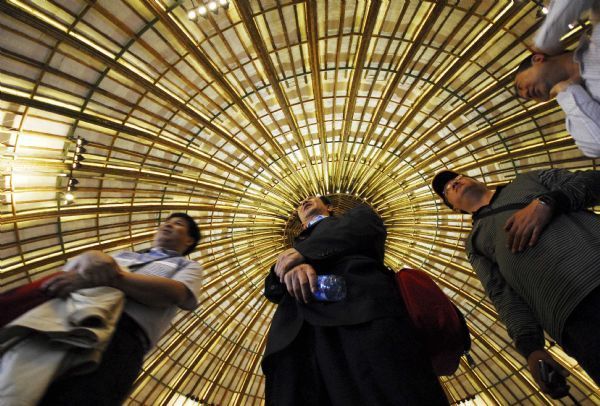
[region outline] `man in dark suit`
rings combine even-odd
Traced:
[[[393,273],[387,270],[383,263],[386,231],[381,218],[366,205],[361,205],[340,216],[332,216],[330,201],[324,197],[311,196],[302,201],[296,210],[304,228],[291,248],[281,254],[265,280],[265,297],[278,305],[272,323],[262,364],[266,379],[266,404],[271,405],[431,405],[447,404],[447,400],[421,344],[416,339],[394,281]],[[346,281],[347,293],[346,298],[336,302],[316,302],[312,295],[317,286],[317,276],[321,274],[341,275]]]

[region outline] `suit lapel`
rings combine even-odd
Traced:
[[[305,229],[301,231],[299,235],[295,238],[294,243],[295,244],[305,240],[322,224],[327,221],[330,221],[336,218],[333,217],[327,217]]]

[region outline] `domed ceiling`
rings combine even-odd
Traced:
[[[236,1],[191,21],[187,13],[202,4],[199,0],[51,0],[0,0],[0,133],[3,179],[1,273],[2,289],[17,286],[59,268],[69,258],[90,248],[112,251],[148,248],[156,224],[172,211],[185,211],[198,219],[205,238],[191,257],[202,262],[206,271],[201,306],[193,313],[179,313],[169,331],[149,355],[130,399],[130,404],[188,404],[249,405],[262,403],[264,379],[259,366],[274,306],[262,297],[263,279],[278,253],[288,246],[292,211],[298,201],[310,194],[335,194],[339,202],[366,201],[380,213],[388,229],[386,263],[395,268],[407,266],[426,269],[466,315],[473,332],[474,369],[465,363],[454,376],[441,379],[450,401],[477,404],[552,404],[552,400],[539,393],[466,259],[462,244],[470,228],[470,218],[451,212],[437,200],[428,182],[442,167],[462,171],[492,184],[504,183],[520,172],[549,167],[597,168],[595,162],[582,156],[565,130],[563,115],[556,103],[523,102],[514,97],[511,75],[541,21],[540,6],[532,1],[268,0]],[[584,403],[600,403],[600,394],[578,365],[554,345],[551,352],[571,369],[572,394]],[[580,33],[577,27],[564,41],[573,45]]]

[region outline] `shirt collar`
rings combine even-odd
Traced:
[[[490,200],[490,202],[486,205],[479,208],[476,212],[472,213],[473,220],[474,218],[484,210],[489,207],[491,207],[493,203],[497,198],[502,190],[506,185],[500,185],[502,186],[497,186],[495,191]]]
[[[323,215],[317,215],[310,221],[308,223],[306,228],[309,228],[316,224],[322,220],[328,217],[329,216]]]
[[[147,252],[149,253],[156,256],[180,256],[181,254],[176,251],[172,250],[169,250],[162,247],[153,247]]]

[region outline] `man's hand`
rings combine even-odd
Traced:
[[[92,286],[89,282],[82,278],[82,277],[75,269],[70,271],[64,272],[45,282],[41,285],[41,289],[48,293],[49,295],[64,298],[74,291]]]
[[[68,262],[65,266],[65,271],[69,271],[74,270],[86,281],[92,286],[103,286],[111,284],[121,271],[115,260],[110,256],[101,251],[91,250],[80,255]]]
[[[312,266],[308,264],[300,264],[292,269],[284,275],[284,283],[290,295],[294,297],[298,301],[303,301],[305,304],[312,300],[313,296],[313,292],[317,290],[317,276],[316,272]]]
[[[555,399],[563,397],[566,395],[564,388],[549,387],[541,378],[539,362],[541,360],[547,364],[555,371],[564,377],[569,376],[569,372],[556,362],[549,353],[544,350],[536,350],[529,355],[527,360],[529,369],[532,376],[542,391]]]
[[[527,245],[534,246],[537,242],[541,233],[547,224],[551,221],[553,213],[553,208],[542,203],[536,198],[529,205],[513,214],[507,221],[504,228],[508,235],[507,246],[511,249],[513,253],[523,251]]]
[[[278,258],[274,269],[275,273],[279,278],[280,282],[283,283],[284,277],[285,274],[294,267],[304,262],[305,258],[294,248],[290,248],[281,253]]]

